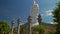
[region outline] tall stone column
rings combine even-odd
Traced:
[[[13,34],[14,27],[14,23],[15,23],[13,19],[12,22],[12,34]]]
[[[17,23],[18,23],[17,26],[17,34],[20,34],[20,21],[21,23],[20,18],[18,18]]]
[[[32,34],[31,29],[31,16],[29,16],[28,19],[28,34]]]

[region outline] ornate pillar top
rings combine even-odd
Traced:
[[[28,18],[28,21],[33,19],[32,18],[30,15]]]
[[[19,16],[17,20],[19,24],[20,21],[21,22],[20,18]]]
[[[14,24],[15,23],[13,18],[12,20],[12,24]]]

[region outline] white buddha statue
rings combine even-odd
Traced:
[[[32,5],[30,11],[30,16],[32,17],[32,21],[31,26],[39,25],[37,18],[38,18],[39,10],[39,5],[37,4],[36,3],[34,0],[32,0]]]

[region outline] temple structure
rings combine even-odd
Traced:
[[[32,21],[31,26],[38,25],[39,25],[38,21],[37,17],[38,19],[39,9],[39,5],[34,1],[36,0],[32,0],[32,5],[30,11],[30,16],[32,17]]]

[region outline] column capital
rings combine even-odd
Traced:
[[[17,20],[19,24],[21,21],[19,16]]]
[[[15,22],[13,18],[12,20],[12,24],[16,23]]]

